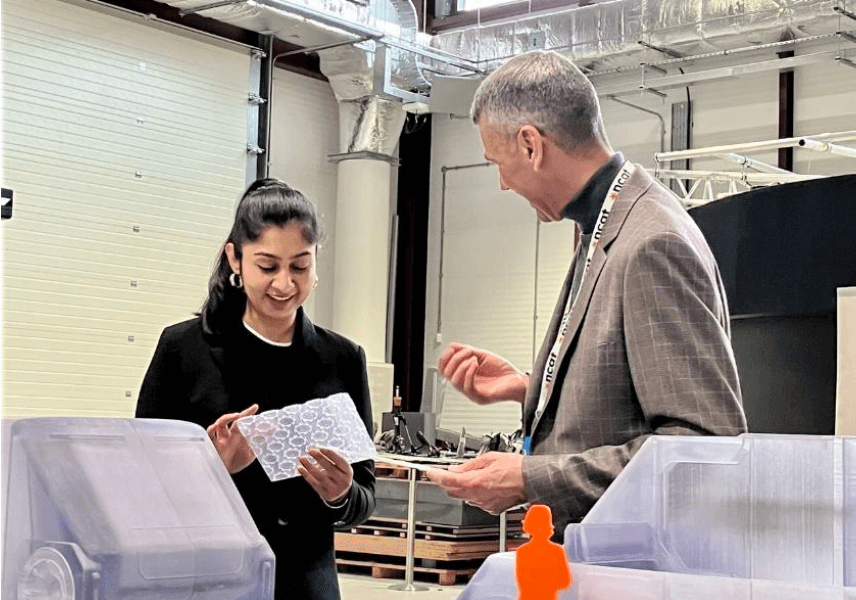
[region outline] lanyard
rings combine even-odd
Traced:
[[[536,412],[536,421],[539,419],[546,405],[554,383],[555,374],[558,366],[558,356],[568,331],[571,313],[582,290],[595,252],[600,242],[613,206],[625,185],[635,171],[635,166],[628,161],[622,167],[610,187],[600,211],[589,247],[583,268],[583,272],[577,291],[576,297],[572,297],[569,289],[568,302],[559,329],[559,333],[550,353],[544,370],[539,400]]]

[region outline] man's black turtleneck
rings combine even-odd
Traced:
[[[587,253],[598,216],[610,187],[625,161],[624,157],[620,152],[616,152],[591,178],[586,184],[562,210],[562,216],[573,220],[581,227],[580,252],[579,257],[584,257]],[[582,266],[584,259],[578,259],[575,264],[571,293],[572,299],[578,293],[583,271]]]
[[[623,156],[620,152],[616,152],[605,165],[600,168],[566,206],[562,211],[562,216],[573,220],[580,225],[582,234],[590,235],[594,229],[599,212],[612,182],[618,174],[625,161]]]

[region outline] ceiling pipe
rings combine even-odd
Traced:
[[[794,147],[799,145],[800,140],[805,138],[787,138],[774,140],[717,146],[713,147],[658,153],[654,154],[654,160],[659,163],[685,159],[714,156],[724,154],[756,151],[773,150],[785,147]],[[856,140],[856,131],[846,131],[834,133],[827,133],[810,136],[812,140],[823,141],[839,141]]]
[[[774,174],[791,174],[794,172],[777,167],[764,162],[753,159],[741,154],[728,153],[717,155],[717,157],[740,165],[746,168],[750,168],[760,172]]]
[[[660,125],[660,152],[665,152],[665,145],[666,127],[664,119],[661,114],[657,112],[620,99],[614,96],[608,96],[607,98],[619,104],[653,115],[658,118]]]
[[[799,140],[798,145],[807,149],[822,152],[827,152],[834,154],[852,158],[856,158],[856,148],[848,147],[821,141],[811,138],[804,138]]]
[[[739,181],[754,184],[765,185],[803,181],[823,177],[819,175],[808,175],[791,173],[787,174],[758,173],[718,171],[677,170],[664,169],[655,169],[655,176],[659,178],[672,179],[700,179],[712,181]]]

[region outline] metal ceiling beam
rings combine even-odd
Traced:
[[[834,51],[828,51],[780,59],[774,59],[757,62],[710,69],[678,75],[659,77],[649,77],[645,79],[645,87],[654,88],[659,91],[684,87],[697,83],[726,79],[768,71],[776,71],[814,64],[835,59]],[[598,95],[602,97],[626,95],[640,92],[640,84],[638,80],[602,87],[598,86],[598,76],[594,74],[591,78],[596,88]]]
[[[361,36],[354,39],[324,44],[317,46],[296,49],[278,54],[273,59],[274,62],[280,58],[301,54],[316,53],[322,51],[350,45],[354,45],[374,39],[372,36]]]
[[[684,57],[684,55],[670,48],[659,46],[654,45],[641,40],[637,42],[641,46],[645,48],[654,50],[673,58],[680,58]]]
[[[208,10],[225,6],[229,6],[243,2],[245,0],[224,0],[222,1],[214,2],[209,4],[203,5],[197,7],[179,10],[179,15],[183,17],[192,14],[194,14]]]

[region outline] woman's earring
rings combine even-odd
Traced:
[[[232,272],[229,277],[229,281],[232,287],[239,289],[243,287],[243,282],[240,274]]]
[[[319,280],[317,277],[314,283],[313,287],[317,287]]]

